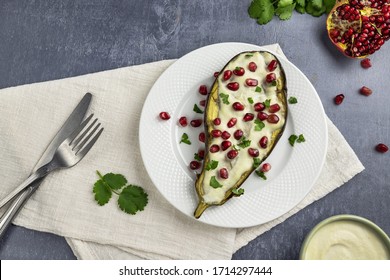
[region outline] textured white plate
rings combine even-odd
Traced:
[[[200,48],[184,56],[171,65],[159,78],[152,88],[145,102],[141,115],[139,136],[142,157],[146,168],[154,184],[165,198],[175,207],[188,216],[192,217],[197,204],[197,195],[194,187],[195,173],[188,166],[194,155],[205,144],[198,142],[198,134],[205,128],[193,128],[189,125],[183,128],[178,125],[178,119],[184,115],[190,120],[204,117],[192,111],[194,104],[205,98],[197,92],[200,85],[205,84],[210,87],[214,81],[213,73],[222,69],[229,60],[241,51],[266,50],[254,45],[239,43],[221,43]],[[248,227],[268,222],[286,213],[299,203],[311,189],[321,171],[325,158],[327,146],[327,129],[324,111],[320,100],[314,88],[304,74],[287,60],[276,54],[286,72],[288,95],[297,97],[298,103],[290,106],[287,124],[283,135],[267,160],[273,166],[265,181],[253,174],[243,183],[245,194],[240,197],[231,199],[222,206],[208,208],[198,220],[208,224],[224,227]],[[292,134],[304,134],[307,142],[289,146],[288,137]],[[188,134],[193,145],[179,144],[183,132]],[[162,110],[171,113],[171,120],[161,121],[158,116]]]

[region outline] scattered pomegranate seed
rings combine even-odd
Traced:
[[[231,134],[229,132],[225,131],[223,131],[221,137],[226,140],[230,138]]]
[[[276,114],[271,114],[269,115],[268,116],[267,121],[270,123],[276,124],[277,122],[278,124],[279,118]]]
[[[198,103],[203,107],[205,107],[206,104],[206,100],[202,100]]]
[[[245,107],[244,106],[244,105],[239,102],[234,102],[232,105],[233,109],[237,111],[243,111]]]
[[[381,143],[377,145],[376,148],[377,151],[382,153],[386,153],[388,150],[388,146],[382,143]]]
[[[217,78],[219,74],[219,72],[214,72],[214,74],[213,74],[215,78]]]
[[[267,120],[268,119],[268,115],[267,114],[263,112],[259,112],[257,115],[257,118],[262,121]]]
[[[200,149],[199,148],[198,153],[199,158],[204,159],[205,151],[206,150]]]
[[[215,118],[213,121],[214,125],[216,125],[216,126],[221,124],[221,119],[219,118]]]
[[[249,78],[245,80],[247,86],[253,87],[258,85],[258,80],[250,78]]]
[[[270,104],[269,111],[271,113],[275,113],[279,111],[280,110],[280,106],[277,104],[272,104],[271,106]]]
[[[252,121],[254,118],[254,114],[250,113],[246,113],[243,118],[243,121],[248,122],[248,121]]]
[[[230,79],[232,75],[232,71],[230,70],[225,70],[223,74],[223,78],[225,81]]]
[[[334,102],[336,105],[340,105],[343,101],[345,96],[342,94],[340,94],[336,96],[335,95]]]
[[[275,73],[270,73],[266,75],[266,81],[267,83],[271,83],[275,81],[276,80],[276,76]]]
[[[199,127],[202,123],[202,119],[195,119],[190,122],[190,123],[192,127]]]
[[[228,172],[226,168],[222,168],[219,170],[219,174],[222,179],[228,179]]]
[[[264,163],[262,166],[260,171],[265,173],[271,170],[271,165],[268,163]]]
[[[364,58],[366,59],[361,60],[361,67],[365,68],[366,69],[370,68],[372,66],[371,62],[369,58]]]
[[[212,130],[211,133],[212,137],[217,138],[221,136],[222,134],[223,133],[219,130]]]
[[[255,104],[254,105],[254,110],[258,112],[261,111],[262,111],[266,108],[265,107],[264,103],[260,102]]]
[[[218,145],[214,144],[212,146],[211,144],[210,151],[211,153],[215,153],[219,151],[220,149],[220,147]]]
[[[179,123],[182,127],[186,127],[188,124],[187,119],[184,115],[183,117],[180,117],[179,122]]]
[[[201,132],[198,137],[199,141],[204,143],[205,141],[205,133],[203,132]]]
[[[199,88],[199,93],[202,95],[207,95],[208,92],[207,87],[206,85],[201,85]]]
[[[200,162],[196,161],[191,161],[189,167],[190,165],[190,169],[195,170],[200,168],[201,164]]]
[[[241,139],[243,135],[243,131],[239,129],[234,132],[234,137],[236,140],[240,140]]]
[[[272,72],[273,71],[276,69],[278,64],[276,60],[272,60],[268,65],[267,67],[268,71]]]
[[[251,72],[255,72],[257,68],[257,66],[255,62],[251,62],[248,64],[248,68]]]
[[[238,151],[233,149],[234,150],[230,150],[227,154],[227,157],[230,159],[235,159],[233,158],[237,157],[238,153]]]
[[[228,121],[227,125],[229,129],[230,128],[234,126],[237,122],[237,119],[236,118],[232,118]]]
[[[372,90],[369,88],[365,86],[364,86],[360,89],[360,93],[363,95],[368,96],[372,94]]]
[[[263,136],[259,141],[259,144],[261,148],[266,148],[268,143],[268,138],[267,136]]]
[[[239,89],[239,84],[236,82],[230,82],[232,83],[228,83],[227,86],[229,90],[236,91]]]
[[[244,68],[240,67],[236,67],[234,71],[233,69],[233,73],[237,76],[242,76],[246,73],[245,72]]]
[[[170,118],[170,114],[167,112],[161,112],[159,115],[162,120],[169,120]]]
[[[221,149],[224,151],[231,147],[231,142],[227,140],[223,141],[222,141],[221,145]]]
[[[248,148],[248,154],[252,157],[258,157],[259,155],[259,151],[256,149],[252,148]]]

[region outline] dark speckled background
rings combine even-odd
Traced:
[[[261,26],[248,17],[247,10],[250,0],[177,1],[130,1],[120,0],[104,1],[100,0],[62,1],[27,0],[23,1],[0,0],[0,88],[61,78],[165,59],[178,58],[195,49],[212,43],[236,41],[261,45],[279,43],[290,61],[304,72],[316,88],[329,117],[338,127],[364,164],[366,170],[337,190],[301,211],[273,229],[252,241],[233,255],[233,259],[297,259],[302,241],[310,229],[318,222],[335,214],[348,213],[363,216],[375,222],[390,234],[390,153],[380,154],[374,151],[375,145],[381,141],[390,145],[390,112],[388,104],[390,99],[390,42],[370,58],[374,66],[367,70],[360,68],[359,61],[345,58],[331,45],[326,35],[325,16],[315,18],[309,15],[294,14],[290,21],[281,21],[276,18],[269,24]],[[62,237],[12,226],[0,243],[0,259],[74,259],[75,257]],[[370,87],[375,91],[370,97],[361,96],[357,90],[363,85]],[[333,97],[342,91],[346,96],[344,103],[338,107],[333,104]]]

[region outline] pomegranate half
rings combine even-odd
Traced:
[[[373,53],[381,48],[381,47],[390,37],[390,0],[337,0],[335,5],[329,14],[327,20],[327,28],[329,37],[339,50],[343,52],[346,56],[354,58],[362,58]]]

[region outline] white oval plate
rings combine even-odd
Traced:
[[[240,43],[222,43],[207,46],[193,51],[174,62],[158,79],[152,87],[143,107],[140,122],[139,139],[142,158],[147,171],[156,187],[171,204],[186,215],[192,217],[198,201],[194,185],[196,175],[188,166],[194,155],[205,144],[198,142],[198,134],[205,128],[194,128],[189,125],[185,128],[178,126],[178,119],[182,116],[187,116],[188,120],[199,118],[203,119],[203,115],[193,112],[193,106],[206,97],[198,93],[199,85],[206,84],[210,88],[214,80],[213,73],[222,69],[231,58],[242,51],[267,50],[255,45]],[[311,189],[319,175],[325,160],[327,145],[327,128],[324,110],[315,89],[303,73],[291,63],[276,53],[286,73],[288,96],[295,96],[298,100],[297,104],[289,105],[288,121],[283,135],[267,160],[273,167],[267,174],[268,180],[263,180],[253,173],[244,183],[245,194],[237,198],[233,198],[221,206],[209,207],[198,221],[217,226],[235,228],[250,227],[268,222],[286,213],[299,203]],[[292,148],[287,140],[292,133],[305,135],[306,143],[297,143]],[[192,145],[179,144],[183,132],[189,135]],[[162,110],[171,113],[171,119],[163,122],[158,116]]]

